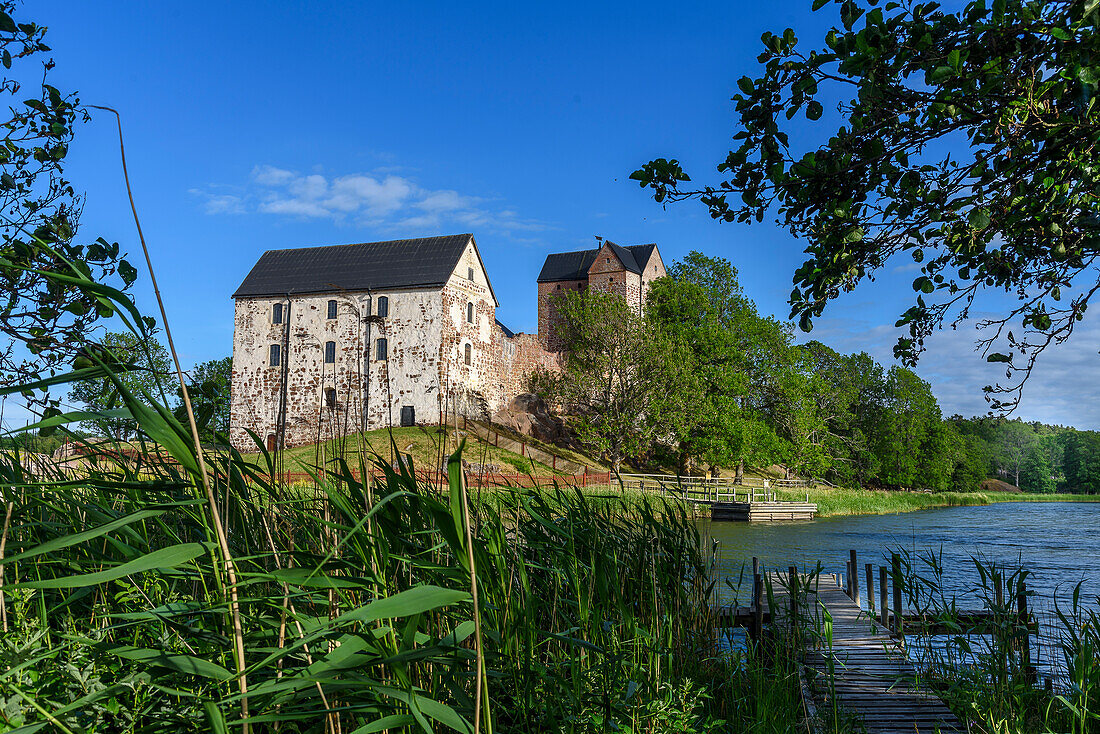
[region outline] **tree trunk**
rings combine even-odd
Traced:
[[[744,466],[745,466],[743,457],[738,462],[736,469],[735,476],[735,484],[743,484]]]
[[[681,477],[688,473],[688,450],[685,442],[681,442],[679,454],[679,467],[678,472]]]

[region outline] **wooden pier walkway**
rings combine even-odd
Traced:
[[[810,487],[810,482],[756,479],[735,483],[732,478],[712,478],[650,474],[620,474],[624,489],[673,497],[697,505],[709,507],[712,521],[780,521],[813,520],[818,506],[810,502],[808,490],[804,501],[780,500],[772,484],[786,489]]]
[[[829,698],[834,692],[839,707],[859,720],[869,734],[964,734],[965,728],[937,695],[919,682],[916,670],[887,629],[860,608],[839,585],[835,575],[825,574],[811,581],[800,616],[813,617],[820,621],[824,616],[822,609],[827,610],[832,622],[832,649],[807,649],[805,663],[810,672],[810,684],[817,700],[826,702],[818,708],[818,713],[827,715],[832,704]],[[789,623],[790,601],[785,586],[788,578],[769,573],[776,607],[772,615],[773,623]],[[828,684],[832,672],[834,684]]]

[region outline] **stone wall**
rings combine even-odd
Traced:
[[[545,349],[554,352],[562,350],[562,343],[558,333],[561,323],[561,319],[556,300],[571,290],[582,290],[587,287],[587,280],[571,280],[558,282],[538,283],[538,335]]]
[[[233,445],[248,452],[256,449],[247,431],[252,430],[266,443],[275,443],[285,376],[286,419],[284,445],[289,447],[317,442],[360,430],[400,425],[402,408],[412,407],[417,424],[435,424],[457,404],[461,412],[473,415],[486,410],[494,412],[512,397],[501,394],[502,386],[515,380],[504,378],[495,315],[496,303],[472,241],[444,287],[300,296],[236,299],[235,312],[230,438]],[[376,310],[379,296],[388,298],[388,316],[368,322],[364,318]],[[284,324],[272,324],[274,304],[283,303]],[[280,345],[280,366],[270,366],[270,346]],[[325,363],[325,343],[335,342],[335,362]],[[387,359],[377,359],[379,338],[387,340]],[[337,319],[328,319],[328,301],[337,300]],[[329,390],[335,390],[335,402],[329,402]],[[466,360],[466,346],[470,347],[469,365]],[[467,320],[471,304],[473,320]]]
[[[301,445],[359,430],[365,421],[370,429],[399,423],[401,406],[412,405],[418,420],[436,421],[439,411],[439,349],[442,315],[438,290],[392,290],[373,293],[341,294],[236,299],[235,310],[230,439],[233,445],[244,450],[256,450],[247,430],[255,432],[264,443],[275,440],[285,379],[285,446]],[[388,298],[388,317],[368,325],[363,318],[374,309],[380,296]],[[270,348],[274,343],[280,346],[280,366],[270,365]],[[275,303],[283,304],[283,324],[271,323]],[[377,360],[378,339],[387,340],[387,360]],[[335,342],[335,362],[325,362],[326,342]],[[337,301],[337,319],[328,319],[328,301]]]
[[[588,287],[593,290],[619,295],[624,298],[630,307],[640,313],[642,300],[641,278],[638,274],[628,271],[610,247],[605,243],[600,249],[594,262],[589,269],[588,278]]]

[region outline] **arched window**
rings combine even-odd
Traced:
[[[380,318],[386,318],[388,315],[388,297],[384,296],[379,296],[377,300],[377,316]]]
[[[379,338],[376,342],[376,360],[383,361],[388,360],[388,346],[387,339],[383,338]]]
[[[467,323],[474,323],[474,306],[472,302],[468,302],[467,307]]]
[[[472,346],[466,343],[464,351],[464,357],[465,365],[470,365],[472,358]]]
[[[337,401],[337,396],[336,389],[332,387],[325,388],[325,403],[328,408],[335,408]]]
[[[327,318],[331,320],[337,318],[337,300],[329,300],[327,306]]]
[[[272,324],[281,324],[283,321],[283,303],[277,303],[273,304],[272,311]]]
[[[281,363],[281,352],[279,344],[271,344],[269,351],[269,362],[271,367],[278,367]]]
[[[336,349],[336,343],[333,341],[329,341],[325,343],[324,354],[324,362],[331,364],[335,363]]]

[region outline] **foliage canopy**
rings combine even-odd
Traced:
[[[716,219],[728,222],[762,221],[768,214],[806,244],[807,261],[795,271],[790,313],[806,332],[832,299],[870,278],[894,256],[905,254],[922,268],[914,282],[915,302],[896,322],[909,330],[895,345],[895,355],[912,365],[934,328],[966,319],[977,294],[989,288],[1014,298],[1006,313],[979,323],[986,328],[979,343],[988,361],[1006,364],[1008,384],[986,387],[995,408],[1013,408],[1039,352],[1068,338],[1100,286],[1100,145],[1100,3],[1093,0],[978,0],[953,13],[933,2],[834,1],[840,19],[817,48],[805,49],[791,29],[762,35],[761,76],[738,79],[736,146],[718,166],[722,182],[696,189],[684,186],[691,179],[676,160],[655,159],[631,175],[660,202],[698,198]],[[808,138],[799,114],[824,131],[821,144],[799,144]],[[1008,354],[992,350],[1006,342]],[[815,11],[830,2],[814,0]]]

